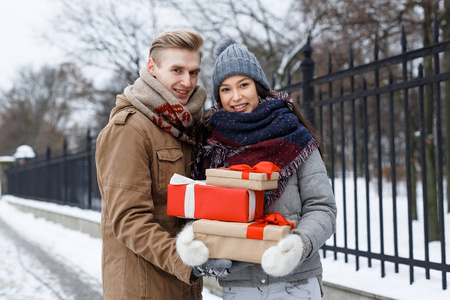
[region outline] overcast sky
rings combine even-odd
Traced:
[[[51,30],[49,19],[58,11],[58,0],[2,0],[0,3],[0,35],[1,41],[0,54],[0,89],[6,89],[10,88],[18,68],[31,64],[35,69],[46,63],[53,64],[63,60],[63,54],[57,49],[52,47],[46,42],[41,37],[44,31]]]

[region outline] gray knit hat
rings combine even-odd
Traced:
[[[215,100],[220,103],[219,88],[222,82],[228,77],[236,75],[243,75],[251,78],[262,85],[263,88],[270,91],[270,87],[268,83],[265,75],[259,63],[254,54],[249,51],[246,46],[240,45],[231,38],[228,37],[220,41],[214,52],[214,56],[216,60],[213,73],[213,91]]]

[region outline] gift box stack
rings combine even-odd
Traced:
[[[209,249],[211,258],[229,259],[257,263],[261,263],[261,258],[265,250],[274,245],[292,229],[296,224],[287,221],[279,214],[264,214],[264,190],[277,188],[279,175],[277,171],[281,170],[271,162],[261,162],[252,167],[245,165],[236,165],[226,169],[206,169],[206,181],[195,181],[186,177],[176,174],[172,178],[168,188],[167,214],[173,216],[196,219],[193,223],[194,239],[203,241]]]

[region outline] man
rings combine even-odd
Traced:
[[[147,68],[140,70],[140,76],[133,85],[127,87],[122,94],[117,96],[115,108],[111,111],[110,120],[97,139],[96,159],[98,174],[98,182],[102,197],[102,212],[101,227],[103,240],[102,263],[102,275],[104,299],[201,299],[202,287],[202,279],[192,275],[192,268],[184,264],[176,252],[175,237],[184,224],[184,220],[166,215],[167,185],[175,172],[187,176],[190,172],[190,162],[192,158],[192,146],[195,142],[194,129],[196,122],[200,119],[203,105],[206,99],[206,91],[196,84],[200,70],[202,38],[197,32],[180,29],[163,33],[154,40],[150,49],[150,57]]]

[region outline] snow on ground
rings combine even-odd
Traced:
[[[38,300],[55,299],[59,296],[65,296],[64,299],[70,299],[63,292],[60,286],[56,284],[47,285],[47,282],[56,282],[48,270],[33,257],[15,245],[13,240],[0,232],[0,236],[1,240],[0,245],[1,260],[0,277],[0,299],[34,299]],[[4,207],[0,208],[3,212]]]
[[[431,279],[426,281],[424,268],[414,268],[414,283],[410,286],[409,271],[409,266],[399,265],[399,273],[395,273],[394,264],[389,262],[385,262],[386,274],[384,280],[381,276],[381,269],[379,260],[372,259],[372,267],[368,268],[368,259],[360,256],[360,270],[356,272],[354,255],[348,255],[348,263],[344,263],[344,254],[338,254],[338,260],[334,260],[333,252],[327,251],[326,258],[322,260],[324,271],[324,280],[356,289],[396,299],[450,299],[450,273],[447,273],[447,290],[442,290],[442,271],[431,271]],[[345,181],[346,189],[346,221],[344,223],[343,182],[340,178],[335,180],[335,195],[338,208],[336,241],[337,246],[344,247],[344,224],[347,223],[347,244],[350,249],[355,249],[356,242],[355,235],[355,214],[353,178],[349,178]],[[409,258],[409,246],[407,196],[406,188],[404,183],[398,183],[397,188],[397,206],[398,253],[400,257]],[[392,187],[391,183],[383,182],[382,207],[384,238],[384,254],[394,255],[394,233]],[[369,198],[371,249],[373,253],[380,253],[381,246],[380,239],[380,205],[377,182],[372,181],[369,186]],[[366,195],[365,182],[364,178],[357,178],[358,210],[358,245],[360,250],[367,251],[368,247],[368,238],[366,207]],[[424,239],[422,191],[419,183],[417,189],[417,198],[418,220],[413,222],[413,255],[414,259],[424,260]],[[440,242],[431,242],[429,249],[430,261],[440,263],[442,259]],[[446,263],[450,263],[450,214],[446,213],[444,217],[445,222],[446,246]],[[325,243],[333,246],[333,237]],[[444,211],[447,211],[447,207],[444,203]]]
[[[35,217],[31,214],[18,211],[4,200],[20,202],[24,201],[29,205],[65,214],[81,217],[98,222],[100,218],[99,213],[71,207],[22,199],[10,196],[3,196],[0,200],[0,219],[16,230],[27,239],[34,242],[59,259],[68,263],[88,277],[100,284],[100,262],[101,240],[93,238],[85,234],[65,228],[60,225]],[[334,260],[333,253],[328,251],[327,256],[323,259],[324,281],[396,299],[450,299],[450,290],[442,290],[442,281],[441,272],[431,270],[431,279],[426,281],[423,268],[414,268],[414,283],[409,285],[409,266],[400,265],[399,273],[395,273],[393,264],[386,262],[386,277],[381,279],[380,262],[372,259],[372,268],[368,267],[366,258],[360,258],[360,271],[355,271],[355,259],[353,255],[348,256],[349,263],[345,263],[343,255],[338,253],[338,260]],[[385,254],[393,255],[393,204],[390,184],[384,184],[383,189],[384,242]],[[405,188],[399,185],[397,201],[399,242],[399,252],[401,257],[408,257],[407,205]],[[371,183],[369,193],[370,203],[371,247],[373,252],[380,252],[380,211],[379,198],[377,194],[377,186]],[[367,250],[367,228],[365,183],[362,178],[357,180],[358,198],[365,201],[358,201],[359,249]],[[355,247],[355,229],[354,222],[353,186],[352,179],[346,179],[347,243],[351,249]],[[423,244],[423,231],[421,190],[418,186],[418,206],[419,220],[414,222],[413,226],[414,248],[414,258],[423,259],[424,255]],[[336,179],[335,192],[338,207],[337,232],[337,246],[344,246],[344,219],[342,181]],[[445,214],[446,250],[447,264],[450,259],[450,214]],[[436,262],[441,262],[440,242],[431,242],[430,247],[430,260]],[[0,269],[0,291],[8,288],[8,272]],[[203,294],[205,300],[220,299],[205,289]],[[27,286],[40,285],[28,277]],[[8,258],[1,255],[0,261],[3,265]],[[9,247],[7,242],[0,241],[1,247]],[[2,298],[2,292],[0,292],[0,299],[17,299],[19,298]],[[326,243],[332,245],[333,237]],[[33,263],[29,260],[25,265]],[[13,267],[22,268],[18,265]],[[25,297],[20,299],[31,299]]]
[[[99,212],[82,210],[77,208],[30,200],[22,199],[10,196],[3,196],[0,200],[0,219],[17,232],[25,239],[34,243],[62,263],[67,264],[79,273],[87,281],[100,288],[101,284],[101,239],[92,237],[86,234],[66,228],[59,224],[41,218],[37,218],[31,213],[23,213],[5,201],[18,202],[25,202],[29,205],[65,214],[99,220]],[[11,240],[0,235],[0,266],[0,299],[5,300],[31,299],[35,300],[72,299],[69,295],[65,295],[58,283],[57,279],[51,277],[46,268],[33,260],[14,246]],[[216,300],[221,298],[212,294],[205,288],[203,294],[204,300]],[[36,276],[26,270],[31,270]]]

